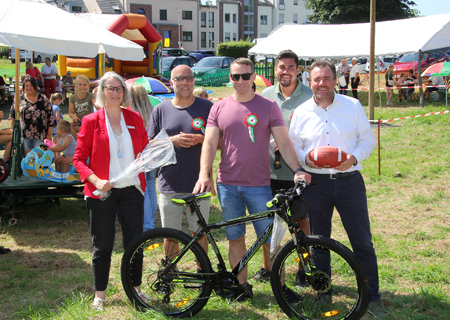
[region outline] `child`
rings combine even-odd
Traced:
[[[62,88],[63,83],[60,76],[58,74],[56,77],[56,85],[55,92],[57,93],[61,93],[61,95],[63,91]]]
[[[61,121],[64,120],[62,114],[60,107],[59,107],[63,100],[63,97],[61,93],[54,93],[50,98],[50,102],[52,105],[53,113],[55,118],[56,124]],[[57,130],[56,125],[53,129],[53,139],[52,139],[55,144],[59,144],[58,143],[60,139],[57,134],[56,131]],[[59,156],[59,152],[55,154],[55,158]]]
[[[61,138],[58,145],[48,148],[54,152],[59,152],[63,151],[63,155],[56,158],[55,161],[55,170],[63,173],[68,171],[69,165],[72,161],[75,151],[77,143],[71,134],[70,135],[71,130],[71,126],[69,122],[65,120],[63,120],[57,123],[57,133]]]

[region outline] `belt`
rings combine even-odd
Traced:
[[[359,173],[360,172],[356,170],[356,171],[347,172],[334,174],[326,174],[310,173],[310,174],[334,180],[337,179],[346,178],[352,175]]]

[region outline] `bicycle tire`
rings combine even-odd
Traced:
[[[323,286],[318,285],[314,286],[296,283],[296,276],[299,264],[299,257],[293,241],[286,243],[275,256],[272,266],[271,283],[273,293],[280,307],[288,317],[300,319],[346,319],[353,320],[360,319],[366,311],[369,301],[369,282],[364,267],[355,254],[342,244],[332,239],[321,236],[303,236],[299,242],[304,247],[310,249],[311,256],[317,268],[311,275]],[[295,292],[302,300],[296,304],[290,303],[284,293],[282,286],[283,277],[287,287]],[[319,254],[328,256],[328,251],[330,260],[329,264],[317,258]],[[326,265],[330,266],[332,270],[325,268]]]
[[[167,257],[163,248],[168,248],[174,243],[168,242],[164,245],[164,240],[168,239],[178,242],[180,249],[188,244],[192,238],[183,232],[168,228],[161,228],[147,231],[135,238],[126,249],[122,259],[121,268],[122,285],[126,294],[135,308],[142,311],[152,309],[170,316],[179,318],[190,317],[201,311],[207,302],[212,290],[212,268],[209,258],[201,246],[196,241],[176,265],[176,272],[171,272],[164,278],[159,273],[167,262]],[[136,258],[139,262],[140,256],[143,257],[141,292],[145,293],[150,299],[145,301],[139,296],[132,282],[133,270],[132,261]],[[199,278],[207,281],[202,284],[194,283]],[[186,284],[183,280],[189,281],[193,279],[192,284]],[[197,269],[202,269],[200,277]]]
[[[0,183],[6,180],[10,173],[10,169],[7,163],[2,159],[0,159]]]

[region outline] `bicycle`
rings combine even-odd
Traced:
[[[194,237],[177,230],[165,228],[150,230],[135,238],[125,251],[122,260],[121,271],[122,283],[127,296],[138,310],[152,309],[174,317],[187,317],[195,315],[205,306],[213,290],[218,297],[231,298],[242,287],[236,277],[271,234],[273,227],[273,221],[262,233],[233,270],[229,272],[211,232],[216,229],[278,215],[287,223],[292,239],[279,250],[273,261],[271,275],[271,284],[274,295],[280,307],[288,316],[303,319],[358,319],[364,315],[369,301],[369,284],[363,265],[352,251],[340,243],[332,239],[320,236],[307,236],[299,229],[290,212],[289,205],[293,199],[299,197],[306,185],[305,181],[299,180],[294,187],[286,192],[282,190],[267,204],[270,209],[260,213],[208,225],[201,214],[197,203],[198,199],[210,196],[210,193],[205,193],[180,196],[172,201],[189,205],[192,213],[197,213],[199,228]],[[140,289],[147,295],[138,294],[131,281],[133,260],[138,261],[143,258],[143,280]],[[196,240],[205,233],[218,260],[217,271],[213,271],[210,260]],[[284,294],[283,285],[293,290],[302,299],[293,302]],[[308,284],[303,286],[296,282],[296,276],[300,268],[304,270]],[[179,244],[179,249],[173,250],[175,244]],[[164,252],[173,252],[169,256]]]

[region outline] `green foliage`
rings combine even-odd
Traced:
[[[246,41],[241,40],[237,42],[235,41],[229,41],[222,43],[220,43],[217,47],[217,55],[220,56],[227,56],[235,58],[235,59],[241,57],[247,57],[249,49],[253,47],[255,45],[248,40]]]
[[[314,23],[321,21],[322,23],[339,24],[370,22],[370,0],[307,0],[307,8],[315,11],[309,18]],[[416,5],[414,1],[408,0],[376,0],[376,21],[384,21],[409,18],[419,16],[420,12],[416,9],[412,9],[411,7]]]
[[[4,57],[7,58],[8,58],[9,54],[9,47],[7,46],[0,46],[0,59]]]

